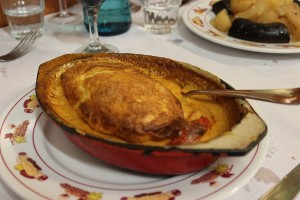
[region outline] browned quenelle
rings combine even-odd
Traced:
[[[183,128],[184,117],[180,102],[165,86],[158,81],[131,67],[120,62],[111,63],[105,62],[87,64],[83,63],[67,69],[61,76],[62,84],[65,90],[66,95],[70,103],[78,113],[80,117],[86,121],[94,130],[107,134],[115,134],[119,137],[132,142],[143,142],[149,140],[166,138],[179,131]]]

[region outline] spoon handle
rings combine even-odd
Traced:
[[[226,96],[231,97],[248,98],[251,99],[267,101],[277,103],[286,104],[290,104],[295,105],[300,103],[300,88],[292,88],[290,89],[278,89],[256,90],[231,90],[227,89],[221,90],[194,90],[181,93],[185,96],[198,95],[204,94],[209,95]]]

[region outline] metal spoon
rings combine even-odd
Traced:
[[[260,100],[284,104],[291,104],[295,105],[300,103],[300,88],[291,88],[287,89],[277,89],[255,90],[233,90],[227,89],[221,90],[223,89],[213,90],[215,89],[209,90],[194,90],[186,92],[182,92],[183,95],[187,97],[193,95],[199,95],[203,94],[210,95],[227,96],[232,97],[246,98]]]

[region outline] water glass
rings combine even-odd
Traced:
[[[142,0],[143,9],[144,13],[144,27],[146,31],[157,34],[167,34],[175,31],[177,25],[179,8],[181,4],[182,0]]]
[[[44,14],[45,4],[44,0],[1,0],[1,6],[5,14],[12,34],[15,38],[20,39],[24,37],[30,30],[34,28],[43,31],[44,23]]]

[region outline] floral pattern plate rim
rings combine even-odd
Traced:
[[[196,200],[210,200],[227,198],[247,183],[256,173],[265,158],[268,147],[268,137],[264,138],[248,155],[240,157],[225,157],[219,159],[209,167],[199,172],[170,177],[141,174],[111,166],[91,157],[73,145],[53,123],[48,119],[39,106],[35,94],[35,86],[31,86],[12,102],[0,116],[0,174],[7,185],[20,196],[27,199],[50,199],[71,200],[75,199],[92,200],[134,200],[152,199],[181,200],[185,199]]]
[[[193,32],[197,35],[205,39],[218,44],[225,46],[234,48],[248,51],[265,53],[284,54],[300,53],[300,42],[290,43],[277,43],[279,44],[261,43],[253,42],[239,39],[228,36],[227,34],[219,31],[212,26],[210,22],[214,17],[215,15],[212,11],[212,4],[218,0],[200,0],[191,4],[184,10],[182,18],[185,25]]]

